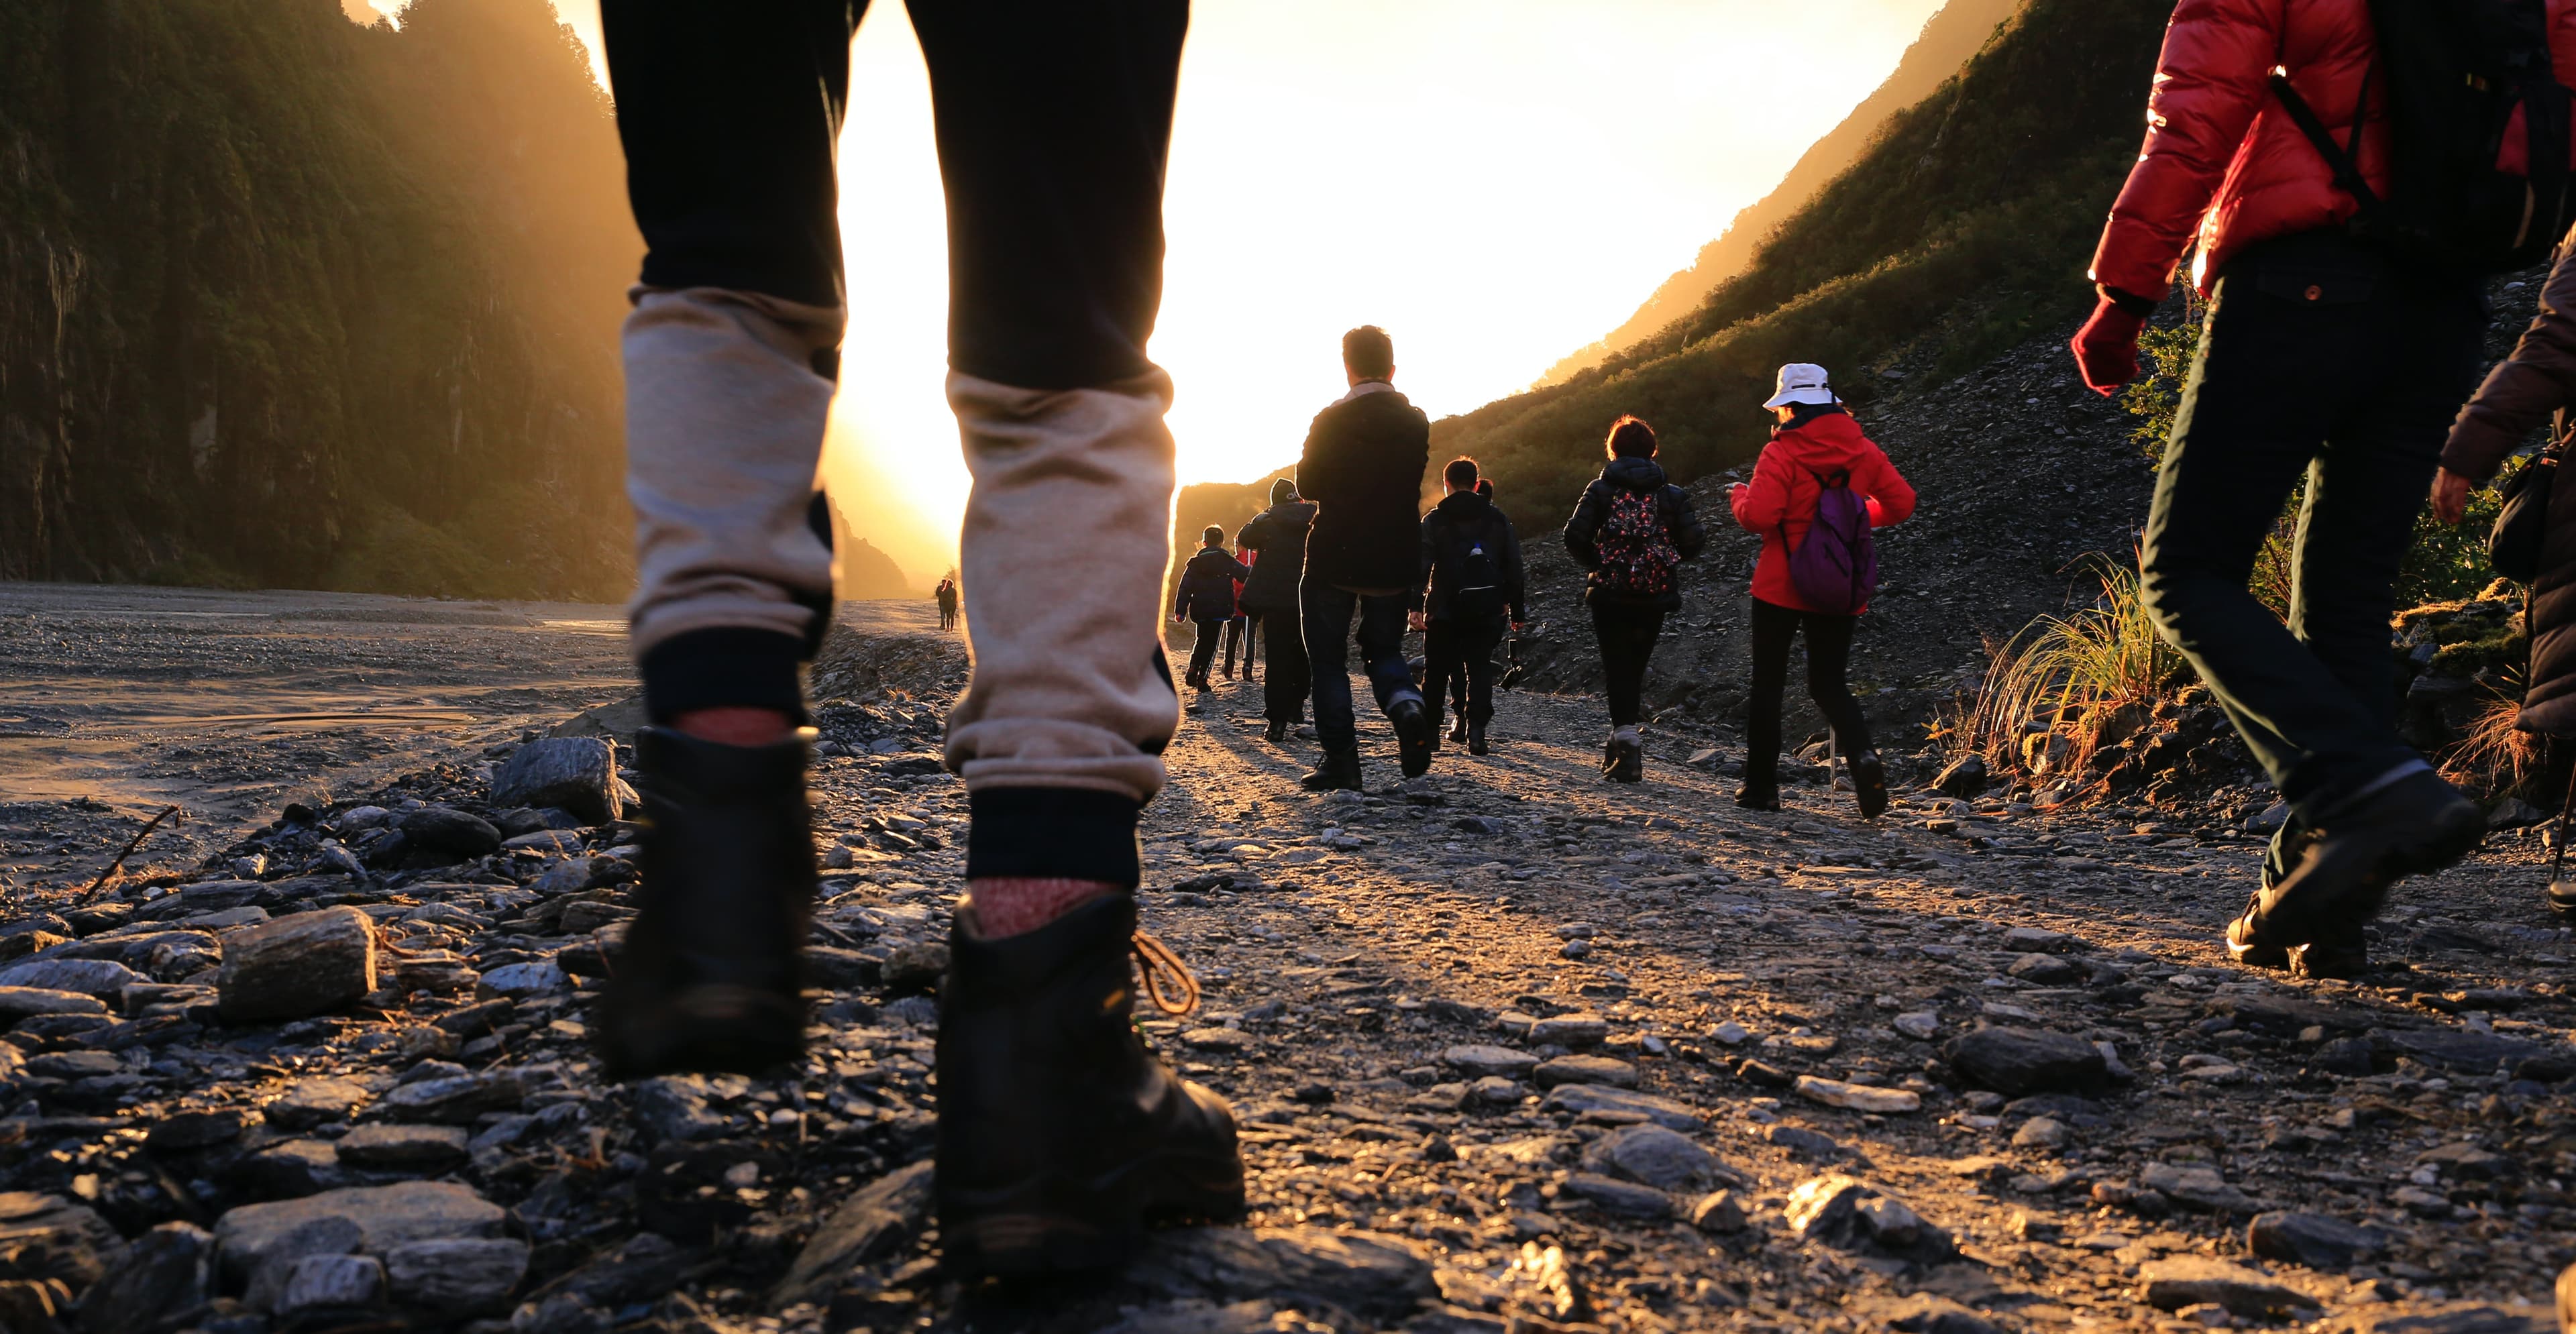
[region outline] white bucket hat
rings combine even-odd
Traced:
[[[1766,410],[1794,404],[1824,405],[1836,402],[1836,397],[1829,389],[1827,372],[1822,366],[1809,363],[1790,363],[1780,367],[1777,374],[1777,392],[1762,405]]]

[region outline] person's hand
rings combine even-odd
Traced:
[[[1514,621],[1509,624],[1512,634],[1521,634],[1527,632],[1528,624],[1526,621]]]
[[[1427,615],[1421,611],[1410,611],[1408,615],[1408,621],[1411,628],[1417,631],[1427,631]]]
[[[2146,317],[2127,312],[2109,298],[2103,297],[2092,315],[2069,344],[2086,385],[2104,396],[2113,395],[2138,375],[2136,345]]]
[[[2434,516],[2445,525],[2456,525],[2463,520],[2468,496],[2474,485],[2469,479],[2442,467],[2437,473],[2431,487],[2430,498]]]

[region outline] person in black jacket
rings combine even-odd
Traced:
[[[1526,622],[1524,566],[1516,534],[1480,484],[1477,461],[1462,455],[1444,468],[1444,498],[1420,523],[1420,554],[1427,591],[1424,609],[1414,621],[1425,632],[1431,732],[1437,736],[1443,684],[1463,674],[1468,690],[1459,710],[1470,754],[1488,754],[1487,727],[1493,713],[1494,653],[1508,626]]]
[[[1360,789],[1361,779],[1348,660],[1354,625],[1363,665],[1379,705],[1397,732],[1402,770],[1410,778],[1428,770],[1433,746],[1429,718],[1403,653],[1403,631],[1420,593],[1417,504],[1429,452],[1429,420],[1390,384],[1395,365],[1390,338],[1376,326],[1362,326],[1343,336],[1343,354],[1350,391],[1316,416],[1304,445],[1296,479],[1299,492],[1319,508],[1309,532],[1300,594],[1303,632],[1312,667],[1317,734],[1325,753],[1319,768],[1301,781],[1309,790]]]
[[[1213,524],[1202,531],[1202,547],[1188,561],[1178,585],[1172,617],[1176,623],[1186,618],[1195,623],[1197,634],[1185,682],[1198,690],[1211,690],[1210,669],[1226,624],[1237,614],[1235,581],[1249,578],[1251,570],[1228,554],[1223,547],[1224,531]]]
[[[1642,686],[1647,663],[1666,615],[1681,607],[1677,564],[1700,553],[1706,533],[1683,489],[1670,483],[1654,457],[1658,448],[1651,426],[1631,415],[1614,422],[1605,448],[1610,458],[1601,475],[1588,484],[1563,534],[1566,547],[1577,563],[1590,572],[1586,588],[1604,666],[1612,729],[1604,754],[1603,774],[1617,782],[1642,780]]]
[[[1264,653],[1266,739],[1275,745],[1286,741],[1289,730],[1303,721],[1312,678],[1301,627],[1298,589],[1304,568],[1306,541],[1318,507],[1300,497],[1295,484],[1283,476],[1272,483],[1270,507],[1246,524],[1237,535],[1238,551],[1257,553],[1240,599],[1245,611],[1261,619]]]

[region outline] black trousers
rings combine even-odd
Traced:
[[[1364,595],[1317,581],[1310,573],[1301,583],[1301,619],[1313,675],[1312,688],[1318,742],[1329,752],[1357,745],[1356,711],[1348,670],[1354,642],[1380,712],[1390,714],[1399,700],[1420,698],[1402,648],[1407,624],[1406,599],[1400,595]]]
[[[1207,676],[1230,621],[1224,618],[1214,619],[1194,618],[1196,633],[1186,680],[1190,683],[1204,686]]]
[[[1106,386],[1152,370],[1144,352],[1158,309],[1163,249],[1161,192],[1187,0],[910,0],[907,8],[929,68],[949,239],[951,367],[1018,388],[1061,389]],[[819,306],[844,304],[834,149],[846,103],[849,45],[868,0],[774,0],[722,5],[698,0],[602,0],[602,21],[633,210],[647,246],[641,281],[665,289],[704,286],[754,291]]]
[[[2486,312],[2475,281],[2428,277],[2332,233],[2312,233],[2263,245],[2231,261],[2217,285],[2159,474],[2141,550],[2143,598],[2161,633],[2185,655],[2299,819],[2312,826],[2364,784],[2419,757],[2395,733],[2398,702],[2388,649],[2395,583],[2453,415],[2475,382]],[[2294,590],[2286,626],[2247,589],[2261,545],[2301,477],[2307,479],[2294,548]]]
[[[1443,619],[1428,622],[1425,638],[1430,724],[1435,733],[1441,728],[1444,682],[1455,684],[1461,693],[1457,708],[1472,725],[1489,723],[1494,711],[1492,698],[1496,673],[1492,656],[1507,627],[1503,621],[1478,622]]]
[[[1646,669],[1665,617],[1664,611],[1595,604],[1591,611],[1604,668],[1606,693],[1613,727],[1631,726],[1642,721],[1642,688]]]
[[[1241,650],[1244,675],[1248,678],[1251,672],[1254,650],[1250,641],[1258,622],[1247,614],[1239,614],[1225,622],[1221,672],[1230,678],[1236,674],[1237,652]]]
[[[1306,702],[1312,688],[1311,666],[1302,634],[1301,618],[1295,610],[1270,610],[1258,613],[1260,643],[1264,652],[1263,675],[1266,718],[1294,726],[1306,717]]]
[[[1750,635],[1751,673],[1745,787],[1764,792],[1776,790],[1787,667],[1792,641],[1803,628],[1806,638],[1808,691],[1831,725],[1836,754],[1850,756],[1874,749],[1866,721],[1847,683],[1847,666],[1858,617],[1800,611],[1753,598]]]

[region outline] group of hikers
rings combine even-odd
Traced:
[[[1175,446],[1163,422],[1173,385],[1145,352],[1161,296],[1161,200],[1187,0],[1003,0],[912,7],[933,87],[951,227],[950,396],[971,477],[960,577],[974,671],[951,716],[945,757],[970,794],[965,876],[940,997],[935,1198],[944,1264],[965,1279],[1097,1268],[1131,1253],[1150,1217],[1238,1215],[1245,1186],[1231,1109],[1146,1049],[1131,1021],[1140,957],[1156,1004],[1181,1004],[1172,955],[1137,934],[1138,814],[1160,789],[1181,709],[1159,636]],[[2397,736],[2387,653],[2395,573],[2428,490],[2446,520],[2540,420],[2576,393],[2576,274],[2562,261],[2533,330],[2467,406],[2484,320],[2478,263],[2428,244],[2480,219],[2564,227],[2567,98],[2547,70],[2576,71],[2576,0],[2546,0],[2545,43],[2506,71],[2427,70],[2467,29],[2379,40],[2372,13],[2434,11],[2358,0],[2228,5],[2183,0],[2164,39],[2145,139],[2091,266],[2100,304],[2073,346],[2087,382],[2109,394],[2136,374],[2136,339],[2188,247],[2209,315],[2157,481],[2141,559],[2147,608],[2203,679],[2293,812],[2228,943],[2246,963],[2333,974],[2363,966],[2365,927],[2401,879],[2451,864],[2479,841],[2482,813]],[[816,873],[807,779],[813,740],[799,676],[831,614],[830,551],[807,522],[845,313],[833,166],[857,4],[690,6],[610,2],[602,15],[632,204],[648,249],[624,336],[630,481],[641,547],[631,629],[650,718],[636,745],[646,798],[641,905],[593,1029],[612,1075],[768,1070],[805,1049],[804,941]],[[1517,618],[1491,518],[1462,466],[1429,523],[1417,514],[1428,423],[1398,391],[1385,336],[1360,329],[1344,342],[1349,391],[1315,419],[1290,493],[1255,522],[1244,591],[1269,616],[1294,603],[1301,633],[1267,635],[1268,689],[1312,701],[1325,787],[1356,782],[1351,645],[1412,774],[1429,764],[1438,723],[1400,648],[1414,616],[1469,670],[1468,737],[1490,717],[1473,667],[1497,622]],[[1866,522],[1901,520],[1913,497],[1810,365],[1780,372],[1773,439],[1729,508],[1765,545],[1753,582],[1755,702],[1742,801],[1770,804],[1780,682],[1794,635],[1867,810],[1885,800],[1883,770],[1838,672],[1866,595],[1817,596],[1837,550],[1847,577],[1866,567]],[[1620,420],[1565,538],[1583,564],[1612,703],[1606,767],[1636,777],[1642,670],[1703,534],[1642,421]],[[2551,500],[2526,723],[2562,730],[2576,681],[2576,487]],[[2295,592],[2286,624],[2246,590],[2256,553],[2302,475]],[[2417,133],[2423,107],[2497,106],[2545,83],[2557,114],[2495,119],[2496,136]],[[2488,191],[2498,168],[2456,156],[2509,133],[2548,199]],[[2455,167],[2447,195],[2398,179],[2399,147]]]

